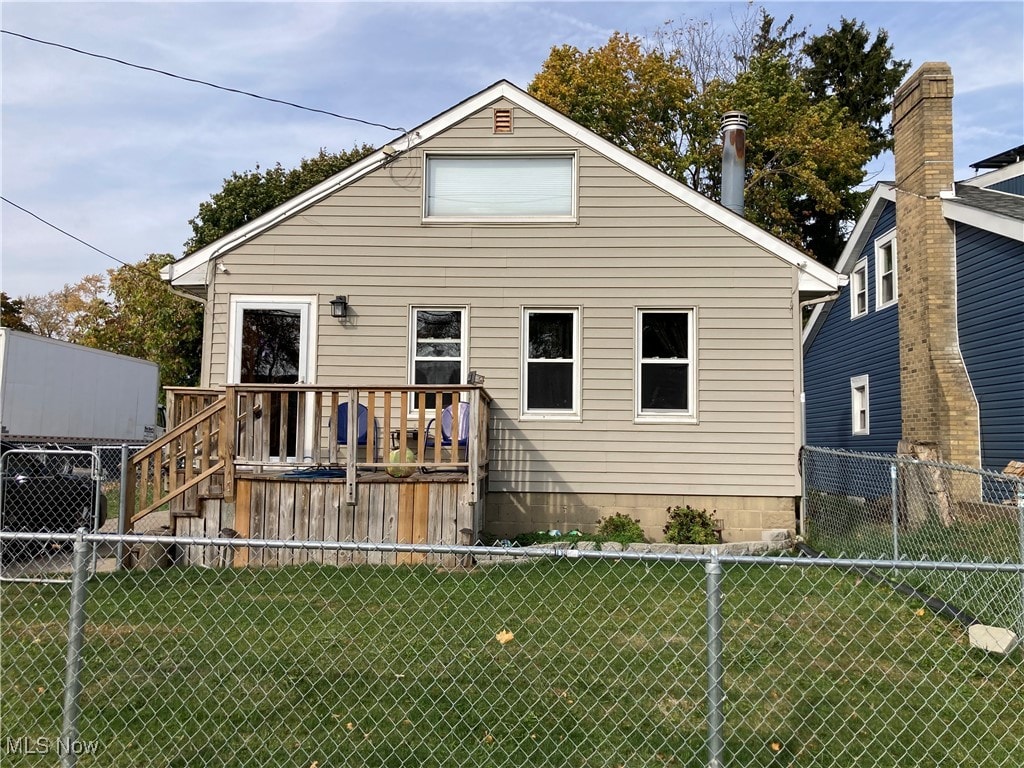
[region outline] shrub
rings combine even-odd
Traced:
[[[712,544],[717,543],[713,520],[706,510],[697,510],[687,505],[683,507],[667,508],[668,520],[663,530],[666,542],[678,544]]]
[[[645,536],[639,520],[620,513],[617,513],[611,516],[599,519],[597,535],[603,538],[621,543],[644,542]]]

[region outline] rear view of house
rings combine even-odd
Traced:
[[[929,445],[946,460],[999,472],[1012,461],[1024,459],[1024,166],[1024,145],[974,164],[979,175],[964,182],[953,182],[952,127],[952,77],[947,64],[925,64],[897,91],[894,107],[896,182],[878,184],[837,265],[851,279],[836,302],[816,310],[805,334],[807,444],[885,453]]]
[[[557,113],[509,83],[502,80],[252,223],[165,268],[164,278],[206,305],[202,368],[204,387],[300,383],[307,387],[408,387],[408,400],[388,400],[386,408],[432,413],[467,393],[454,389],[469,383],[486,396],[486,423],[469,425],[484,457],[480,492],[471,499],[486,530],[504,535],[542,528],[584,528],[617,511],[639,516],[651,536],[658,536],[668,505],[688,503],[724,519],[727,539],[758,538],[763,528],[792,528],[799,481],[801,358],[800,302],[836,291],[840,277],[746,221]],[[370,441],[404,447],[420,444],[420,431],[381,429]],[[283,429],[274,450],[303,464],[302,440]],[[438,398],[415,386],[450,389]],[[370,422],[378,421],[384,407],[377,400]]]

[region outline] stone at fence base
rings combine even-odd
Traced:
[[[762,533],[762,541],[770,543],[778,544],[784,547],[788,547],[790,543],[790,535],[788,530],[784,529],[772,529],[766,530]]]
[[[1017,635],[1009,629],[978,624],[969,627],[969,641],[972,646],[989,652],[1005,655],[1011,653],[1017,646],[1019,642]]]
[[[651,551],[651,544],[645,543],[631,543],[627,545],[626,550],[632,552],[645,553]]]
[[[704,545],[694,544],[681,544],[676,546],[676,551],[681,554],[696,555],[700,555],[705,554],[707,549],[710,549]]]
[[[678,546],[680,545],[660,542],[658,543],[652,543],[648,545],[648,551],[652,553],[676,553],[679,551]]]
[[[576,548],[580,551],[594,551],[596,548],[595,542],[589,541],[580,541],[576,543]]]
[[[618,552],[624,550],[623,545],[617,542],[602,542],[601,547],[601,551],[612,552]]]

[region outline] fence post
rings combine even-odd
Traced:
[[[1017,485],[1017,501],[1019,534],[1020,562],[1024,565],[1024,482],[1018,480]],[[1024,572],[1020,574],[1021,585],[1021,610],[1017,629],[1019,634],[1024,635]]]
[[[125,533],[127,504],[127,496],[129,449],[127,444],[121,444],[121,451],[119,502],[117,534],[122,537]],[[116,545],[115,569],[120,572],[124,567],[124,539],[119,538]]]
[[[804,445],[801,450],[800,457],[801,495],[801,502],[798,534],[805,539],[807,535],[807,524],[806,520],[808,512],[807,496],[808,478],[807,474],[808,466],[808,448]]]
[[[706,580],[707,645],[708,730],[707,741],[709,768],[724,768],[723,710],[724,696],[722,662],[722,616],[721,609],[722,597],[721,592],[722,568],[718,558],[717,549],[711,549],[711,560],[705,564]]]
[[[85,624],[86,587],[89,575],[89,556],[90,546],[84,539],[84,529],[79,529],[74,545],[73,572],[70,606],[63,709],[63,721],[59,748],[61,768],[75,768],[77,761],[75,746],[78,739],[78,719],[80,710],[81,672],[81,661]]]
[[[897,479],[898,474],[896,462],[892,462],[890,466],[891,492],[892,525],[893,545],[893,560],[899,560],[898,532],[899,533]]]

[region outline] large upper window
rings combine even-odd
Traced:
[[[466,381],[467,353],[465,308],[430,308],[412,308],[410,342],[410,366],[412,384],[443,385],[459,385]],[[435,408],[435,396],[429,393],[425,398],[427,409]],[[451,397],[445,396],[442,406],[450,405]]]
[[[579,417],[580,368],[579,361],[579,309],[525,309],[523,318],[522,411],[524,416],[545,417]]]
[[[897,266],[897,256],[895,232],[875,241],[876,310],[896,302],[898,297]]]
[[[856,266],[852,274],[850,290],[851,302],[851,319],[867,314],[868,308],[867,271],[867,260],[861,260]]]
[[[575,214],[575,155],[502,155],[427,155],[425,175],[425,201],[424,214],[426,219],[485,220],[572,220]]]
[[[692,420],[696,413],[694,399],[694,345],[693,310],[650,310],[640,309],[637,316],[636,419],[646,421],[671,420]]]

